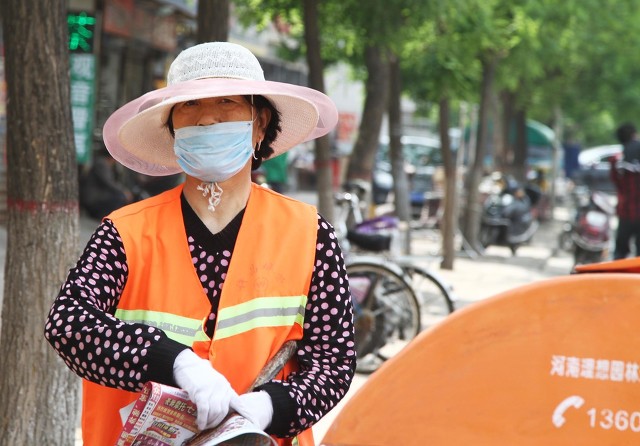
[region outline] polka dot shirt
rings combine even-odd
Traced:
[[[45,328],[45,337],[72,370],[82,378],[107,386],[130,391],[140,391],[148,380],[176,386],[173,376],[173,363],[177,355],[187,347],[168,338],[162,330],[138,323],[125,323],[113,317],[128,276],[126,254],[117,230],[110,220],[105,220],[94,232],[76,266],[71,270],[52,307]],[[305,315],[303,340],[299,341],[297,355],[299,371],[289,376],[286,381],[272,381],[258,388],[270,394],[274,407],[274,415],[268,433],[282,437],[290,437],[313,425],[342,399],[347,392],[355,370],[352,306],[342,254],[332,226],[318,214],[318,230],[315,262]],[[205,329],[209,335],[213,334],[220,295],[244,212],[239,213],[230,224],[217,234],[211,234],[182,196],[183,216],[193,263],[212,306]]]

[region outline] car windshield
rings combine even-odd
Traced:
[[[442,165],[443,163],[440,149],[441,148],[415,144],[405,144],[403,147],[403,152],[406,160],[410,163],[417,166],[432,165]]]
[[[411,143],[403,143],[403,154],[406,162],[414,166],[438,166],[443,165],[443,162],[440,148],[436,146],[430,146],[425,144]],[[381,143],[379,148],[378,155],[379,160],[390,162],[389,151],[389,145],[385,143]]]

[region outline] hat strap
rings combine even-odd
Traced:
[[[208,211],[215,212],[217,206],[219,206],[223,192],[223,190],[217,182],[205,183],[207,182],[203,182],[197,186],[197,190],[202,191],[203,198],[208,196]]]

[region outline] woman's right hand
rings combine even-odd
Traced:
[[[197,356],[192,350],[188,349],[180,353],[176,358],[173,369],[174,379],[178,385],[189,393],[189,398],[197,407],[197,425],[200,430],[214,427],[221,423],[228,413],[231,399],[238,396],[226,378],[212,367],[210,362]]]

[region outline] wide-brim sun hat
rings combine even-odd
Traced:
[[[261,95],[268,99],[280,114],[281,131],[270,145],[274,150],[273,158],[299,144],[326,135],[337,125],[338,115],[335,105],[329,97],[319,91],[303,86],[266,80],[258,60],[248,49],[236,44],[225,42],[211,42],[197,45],[182,51],[171,64],[167,77],[167,86],[147,93],[116,110],[108,119],[103,128],[103,140],[112,157],[125,166],[140,173],[155,176],[169,175],[182,172],[174,153],[174,139],[167,126],[170,111],[175,104],[185,101],[213,97],[240,95]]]

